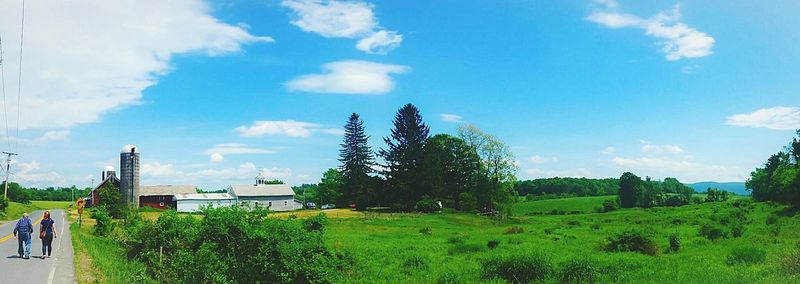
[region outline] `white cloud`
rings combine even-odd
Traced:
[[[440,117],[442,121],[447,122],[456,123],[460,123],[464,122],[462,116],[454,114],[440,114]]]
[[[303,75],[285,83],[289,91],[298,91],[320,93],[357,94],[384,94],[394,89],[394,79],[389,75],[393,73],[398,74],[407,73],[410,69],[408,66],[384,64],[366,61],[354,60],[347,60],[343,61],[338,61],[325,64],[323,68],[326,72],[322,74],[313,74]]]
[[[644,144],[641,148],[644,152],[655,153],[664,153],[677,154],[681,154],[685,152],[681,147],[674,145],[667,144],[659,145],[650,144],[650,141],[640,140],[640,143]]]
[[[612,11],[595,11],[587,17],[587,20],[603,25],[610,28],[636,28],[644,30],[646,35],[657,38],[661,40],[660,44],[667,60],[673,61],[685,58],[697,58],[707,56],[711,54],[715,39],[707,34],[685,24],[679,21],[681,17],[679,5],[675,5],[670,13],[662,12],[650,18],[642,18],[635,15],[617,12],[612,9],[619,5],[605,5]]]
[[[294,12],[292,24],[307,32],[312,32],[328,38],[343,38],[360,39],[355,48],[368,53],[383,54],[399,46],[404,38],[395,31],[389,31],[380,27],[378,21],[373,12],[374,5],[359,1],[309,0],[284,0],[281,5],[288,8]]]
[[[55,184],[60,184],[62,185],[66,183],[66,179],[62,175],[57,172],[53,171],[42,170],[41,164],[35,160],[27,163],[15,160],[11,160],[11,167],[12,179],[19,179],[21,183],[36,186],[51,186]]]
[[[666,157],[635,157],[631,158],[615,157],[611,161],[614,165],[621,166],[623,170],[645,175],[661,175],[661,177],[673,176],[678,178],[685,182],[693,182],[709,180],[720,181],[744,181],[747,177],[738,171],[728,168],[724,166],[708,164],[697,162],[690,158]]]
[[[362,39],[358,41],[356,48],[363,51],[368,53],[379,54],[385,54],[389,51],[399,46],[403,39],[403,36],[394,31],[387,31],[383,30],[374,33],[369,36]]]
[[[544,170],[536,168],[531,168],[524,171],[530,178],[560,177],[588,177],[592,176],[592,172],[585,168],[579,168],[572,170]]]
[[[159,162],[154,162],[150,163],[142,163],[140,173],[144,177],[167,177],[179,175],[184,174],[181,172],[176,170],[172,164],[163,164]]]
[[[750,113],[734,115],[727,118],[726,124],[730,125],[747,127],[766,128],[776,130],[793,130],[800,129],[800,108],[796,107],[775,107],[769,108],[759,109]]]
[[[210,155],[210,161],[213,162],[217,163],[225,161],[224,160],[224,156],[220,153],[215,152]]]
[[[284,121],[256,121],[250,126],[240,126],[235,129],[242,137],[256,137],[268,135],[282,135],[292,137],[310,137],[312,134],[312,129],[320,127],[318,124],[291,120]]]
[[[616,153],[616,148],[611,146],[609,146],[599,152],[604,155],[614,155],[612,154]]]
[[[618,7],[619,5],[617,1],[615,0],[594,0],[595,3],[599,5],[605,6],[607,8],[613,9]]]
[[[211,148],[205,150],[202,154],[211,155],[217,154],[222,155],[232,155],[255,154],[272,154],[276,152],[272,150],[251,147],[245,144],[229,143],[219,144],[215,145]]]
[[[539,155],[535,155],[531,157],[530,156],[529,161],[535,164],[542,164],[550,162],[556,162],[558,161],[558,157],[543,157]]]
[[[48,131],[46,132],[41,136],[35,139],[34,142],[43,143],[54,141],[58,141],[65,140],[67,139],[71,132],[70,130],[51,130],[53,131]]]
[[[275,179],[284,180],[292,176],[292,170],[288,168],[281,168],[273,167],[271,168],[263,168],[260,172],[265,178],[270,179]]]
[[[274,41],[269,37],[254,36],[241,27],[223,23],[211,15],[211,9],[204,1],[196,0],[171,1],[149,0],[121,0],[117,1],[60,1],[52,2],[30,1],[26,3],[26,15],[20,129],[67,129],[79,124],[97,122],[104,113],[140,103],[143,90],[156,84],[159,77],[171,71],[170,60],[177,54],[203,54],[211,56],[240,51],[242,44]],[[21,1],[0,1],[0,33],[3,37],[7,92],[17,90],[17,72],[8,72],[19,68],[20,8]],[[8,106],[17,105],[16,96],[9,96]],[[16,120],[9,123],[16,126]]]

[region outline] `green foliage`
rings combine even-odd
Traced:
[[[489,240],[487,243],[487,248],[492,249],[494,249],[498,247],[498,246],[501,242],[498,240]]]
[[[730,193],[726,191],[713,188],[708,188],[706,193],[707,195],[705,199],[705,202],[723,202],[728,200]]]
[[[93,210],[91,217],[96,220],[96,224],[94,234],[100,236],[106,236],[110,234],[114,227],[111,217],[105,207],[98,207]]]
[[[329,179],[326,183],[325,199],[334,198],[338,207],[347,207],[354,202],[359,210],[363,210],[377,203],[377,197],[376,188],[369,175],[374,172],[371,165],[374,165],[374,156],[368,144],[368,137],[365,133],[363,123],[358,114],[352,113],[347,122],[344,128],[345,131],[339,155],[341,177],[329,170]]]
[[[553,197],[562,196],[566,197],[585,196],[594,196],[613,195],[617,194],[619,187],[619,180],[613,178],[599,179],[558,177],[548,178],[520,181],[514,184],[515,191],[521,196],[549,196]]]
[[[573,258],[564,263],[561,269],[559,282],[562,283],[576,284],[591,283],[596,283],[601,275],[600,269],[596,261],[582,257],[580,258]]]
[[[164,211],[157,221],[139,220],[125,226],[127,239],[124,240],[129,256],[145,264],[149,273],[161,282],[178,283],[322,283],[333,282],[338,272],[346,263],[326,246],[323,237],[322,215],[313,221],[285,220],[266,218],[266,211],[248,211],[235,207],[207,208],[202,212],[205,216],[202,220],[189,216],[182,217],[173,211]]]
[[[414,207],[417,211],[424,213],[429,213],[438,212],[442,209],[437,202],[430,198],[426,197],[417,202]]]
[[[7,198],[0,196],[0,213],[5,213],[7,208],[9,204],[9,202]]]
[[[680,251],[681,245],[680,237],[676,234],[671,234],[668,239],[669,243],[669,251],[672,252],[676,252]]]
[[[636,206],[637,202],[637,198],[641,191],[641,187],[642,180],[637,176],[629,172],[625,172],[619,179],[619,193],[618,191],[620,206],[623,208],[631,208]]]
[[[481,260],[482,274],[485,279],[499,278],[511,283],[527,283],[539,281],[544,281],[553,270],[551,261],[549,256],[543,253],[534,252],[530,253],[500,254]]]
[[[599,213],[604,213],[614,211],[618,209],[619,209],[619,200],[617,199],[609,199],[603,201],[602,207],[597,208],[596,211]]]
[[[726,263],[729,265],[734,265],[741,264],[748,265],[765,262],[766,256],[766,252],[762,249],[751,246],[744,246],[742,247],[737,247],[733,249],[728,257],[727,256]]]
[[[469,244],[459,243],[455,245],[448,249],[448,254],[451,255],[461,254],[474,253],[482,252],[487,250],[487,246],[485,246],[478,244]]]
[[[451,244],[464,244],[467,238],[465,235],[458,235],[447,238],[449,239],[446,241]]]
[[[117,218],[122,218],[125,207],[123,203],[121,198],[121,194],[118,188],[111,183],[106,183],[105,185],[97,190],[98,195],[99,199],[98,207],[104,207],[112,217]]]
[[[621,233],[608,237],[607,242],[604,247],[604,250],[610,252],[636,252],[647,255],[653,256],[658,254],[659,250],[658,246],[650,234],[637,230],[628,230]]]
[[[781,266],[785,272],[795,275],[800,275],[800,244],[781,257]]]
[[[413,208],[414,203],[422,197],[426,182],[421,177],[427,175],[420,162],[425,159],[424,148],[429,136],[429,127],[424,123],[417,107],[411,104],[405,104],[397,113],[394,119],[390,137],[383,138],[388,148],[379,150],[379,154],[386,163],[384,174],[390,187],[394,206],[401,210],[409,210]]]
[[[511,234],[518,234],[523,233],[526,231],[521,227],[517,226],[513,226],[508,228],[504,231],[504,234],[508,235]]]
[[[424,158],[421,165],[425,169],[424,176],[417,177],[423,180],[423,188],[420,193],[442,201],[445,207],[469,210],[473,210],[475,206],[474,196],[482,194],[485,178],[483,174],[481,160],[475,149],[469,146],[466,142],[459,138],[444,134],[439,134],[429,138],[424,147]],[[466,200],[461,199],[467,193]]]
[[[72,198],[74,193],[74,196],[76,198],[88,195],[91,189],[89,188],[80,189],[75,186],[67,187],[57,187],[37,188],[33,187],[29,188],[25,188],[14,182],[9,182],[8,193],[8,197],[11,201],[26,204],[30,204],[30,201],[36,200],[47,201],[74,201]],[[0,189],[4,187],[4,182],[0,185]]]
[[[700,229],[699,234],[705,237],[710,240],[714,241],[723,238],[727,238],[729,235],[729,231],[724,227],[718,224],[704,224]]]
[[[432,234],[432,230],[431,227],[424,227],[419,230],[419,232],[420,234],[425,235],[430,235]]]
[[[791,205],[797,208],[800,207],[800,158],[800,142],[797,138],[793,138],[792,142],[786,148],[787,152],[779,152],[769,157],[763,167],[755,169],[751,174],[750,178],[746,183],[747,190],[751,190],[753,198],[758,201],[773,201]],[[796,135],[800,136],[800,130],[798,130]]]
[[[482,207],[484,211],[494,211],[496,206],[511,199],[514,194],[514,184],[516,181],[516,172],[517,168],[514,156],[509,147],[495,136],[482,131],[474,125],[461,125],[458,129],[458,136],[473,149],[476,151],[482,162],[482,170],[485,176],[482,180],[483,185],[477,187],[480,189],[475,195],[478,202],[479,211]]]
[[[422,270],[427,270],[429,267],[430,260],[425,256],[419,254],[412,253],[406,254],[403,258],[402,263],[402,267],[407,274],[413,271]]]
[[[340,197],[343,195],[344,177],[342,173],[336,169],[330,168],[324,173],[322,178],[316,189],[316,195],[313,201],[319,206],[326,204],[341,203]],[[346,204],[345,206],[350,204]]]
[[[313,217],[308,218],[302,221],[303,227],[309,232],[324,232],[324,228],[328,225],[328,219],[324,213],[320,213]]]

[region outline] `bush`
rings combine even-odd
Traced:
[[[431,235],[432,233],[432,229],[429,227],[424,227],[419,230],[420,235],[421,234],[426,235]]]
[[[693,197],[692,198],[692,203],[696,204],[700,204],[704,203],[704,199],[700,197],[696,196],[695,196]]]
[[[671,252],[677,252],[680,250],[681,246],[681,242],[679,236],[676,234],[673,234],[668,237],[669,242],[670,248],[669,248]]]
[[[719,225],[706,224],[701,227],[699,234],[705,237],[710,240],[714,241],[719,239],[728,237],[728,233],[724,228]]]
[[[466,242],[467,237],[463,235],[455,235],[457,236],[452,236],[448,238],[447,242],[451,244],[462,244]]]
[[[508,235],[511,234],[515,234],[524,233],[525,230],[521,227],[517,226],[513,226],[511,227],[506,229],[504,233],[504,234]]]
[[[328,223],[325,213],[320,213],[313,217],[303,220],[303,225],[307,232],[322,232]]]
[[[405,256],[402,263],[402,267],[405,273],[409,273],[415,270],[427,270],[429,266],[429,260],[424,256],[417,254],[410,254]]]
[[[420,212],[427,213],[439,212],[442,208],[439,205],[435,200],[429,198],[425,198],[423,199],[418,201],[415,206],[415,209]]]
[[[481,261],[482,265],[482,276],[487,279],[499,278],[511,283],[527,283],[544,280],[552,271],[550,259],[547,255],[540,253],[530,253],[524,254],[518,253],[516,254],[510,254],[498,255]]]
[[[9,203],[8,199],[4,197],[0,197],[0,214],[5,213],[7,208],[9,204]]]
[[[727,258],[726,263],[729,265],[743,264],[747,265],[759,263],[764,262],[766,258],[766,252],[763,250],[755,247],[747,246],[745,247],[737,247],[732,250],[730,255]]]
[[[769,215],[766,219],[766,224],[769,225],[773,225],[779,222],[779,217],[775,215]]]
[[[560,283],[596,283],[600,275],[600,270],[595,261],[584,258],[576,258],[569,260],[563,265],[560,277]]]
[[[652,239],[650,235],[641,231],[633,230],[629,230],[607,238],[607,243],[604,248],[605,251],[612,252],[636,252],[653,256],[658,254],[658,245]]]
[[[490,249],[495,249],[500,243],[500,241],[496,240],[489,240],[487,243],[487,247]]]
[[[100,236],[107,236],[113,229],[113,223],[111,217],[108,212],[104,206],[100,206],[92,212],[91,217],[96,220],[96,224],[94,234]]]
[[[479,244],[458,244],[448,249],[448,254],[453,255],[457,254],[474,253],[481,252],[486,250],[486,247]]]
[[[798,248],[793,251],[783,256],[781,260],[781,265],[784,271],[795,275],[800,274],[800,248]]]
[[[618,209],[619,209],[619,203],[617,199],[612,199],[614,200],[605,200],[603,203],[602,207],[599,208],[598,212],[602,213],[614,211]]]

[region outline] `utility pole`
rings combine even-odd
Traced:
[[[10,170],[11,155],[12,156],[18,155],[15,153],[3,151],[2,153],[6,155],[7,155],[7,160],[6,169],[5,173],[6,173],[4,189],[4,199],[7,199],[8,181]]]

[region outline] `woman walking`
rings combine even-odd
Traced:
[[[56,233],[55,222],[50,217],[50,212],[45,210],[44,216],[41,222],[40,235],[42,242],[42,250],[43,254],[42,258],[50,257],[52,252],[52,240],[56,237]]]

